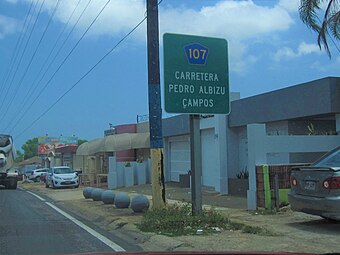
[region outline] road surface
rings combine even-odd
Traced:
[[[99,233],[92,228],[89,230],[93,230],[92,234],[84,230],[84,226],[88,228],[88,223],[80,227],[83,223],[78,220],[78,225],[57,211],[52,203],[38,198],[24,190],[6,190],[0,187],[0,245],[1,255],[14,254],[73,254],[89,252],[113,252],[115,247],[128,250],[127,245],[123,248],[117,244],[113,242],[113,248],[105,244],[105,232]],[[109,243],[110,240],[106,239]]]

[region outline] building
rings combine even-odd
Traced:
[[[203,116],[200,120],[202,164],[202,185],[213,187],[216,191],[226,194],[230,193],[228,186],[229,180],[237,178],[238,173],[249,171],[248,209],[257,207],[254,203],[256,191],[255,164],[274,164],[307,163],[312,162],[324,153],[340,144],[340,78],[336,77],[325,78],[243,99],[236,99],[237,95],[232,96],[231,109],[230,115]],[[179,181],[179,175],[187,173],[190,168],[189,115],[179,115],[163,121],[163,133],[165,144],[164,150],[165,160],[165,175],[167,181]]]

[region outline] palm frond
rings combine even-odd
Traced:
[[[301,0],[299,10],[300,18],[308,27],[317,32],[319,32],[321,28],[319,24],[319,20],[318,17],[317,12],[320,8],[320,0]]]
[[[333,14],[329,19],[328,24],[329,22],[329,29],[332,35],[335,39],[340,40],[340,11],[334,13]]]
[[[339,33],[340,29],[340,13],[339,8],[340,0],[300,0],[299,14],[302,21],[310,28],[318,33],[318,40],[317,40],[320,50],[322,46],[322,44],[330,59],[331,55],[327,40],[327,36],[332,36],[339,41],[340,35]],[[321,8],[321,2],[326,2],[324,1],[328,1],[327,7],[324,14],[322,21],[319,20],[318,12]]]

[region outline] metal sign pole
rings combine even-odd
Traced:
[[[200,127],[200,115],[190,115],[190,140],[191,162],[191,182],[192,204],[192,215],[196,215],[202,212],[202,200],[201,183],[202,177],[201,154],[201,150]]]

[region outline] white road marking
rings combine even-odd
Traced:
[[[62,210],[34,193],[21,188],[19,189],[24,190],[35,197],[44,202],[49,206],[80,227],[105,244],[108,246],[113,250],[117,252],[124,252],[127,251],[120,246],[107,238],[94,230],[80,221],[75,218]]]
[[[40,200],[43,201],[47,201],[45,199],[39,196],[32,192],[28,191],[27,190],[28,193],[34,196]]]
[[[112,249],[117,252],[122,252],[127,251],[124,249],[120,246],[107,238],[94,230],[75,218],[60,209],[54,205],[48,202],[45,202],[45,203],[58,212],[86,231],[108,246]]]

